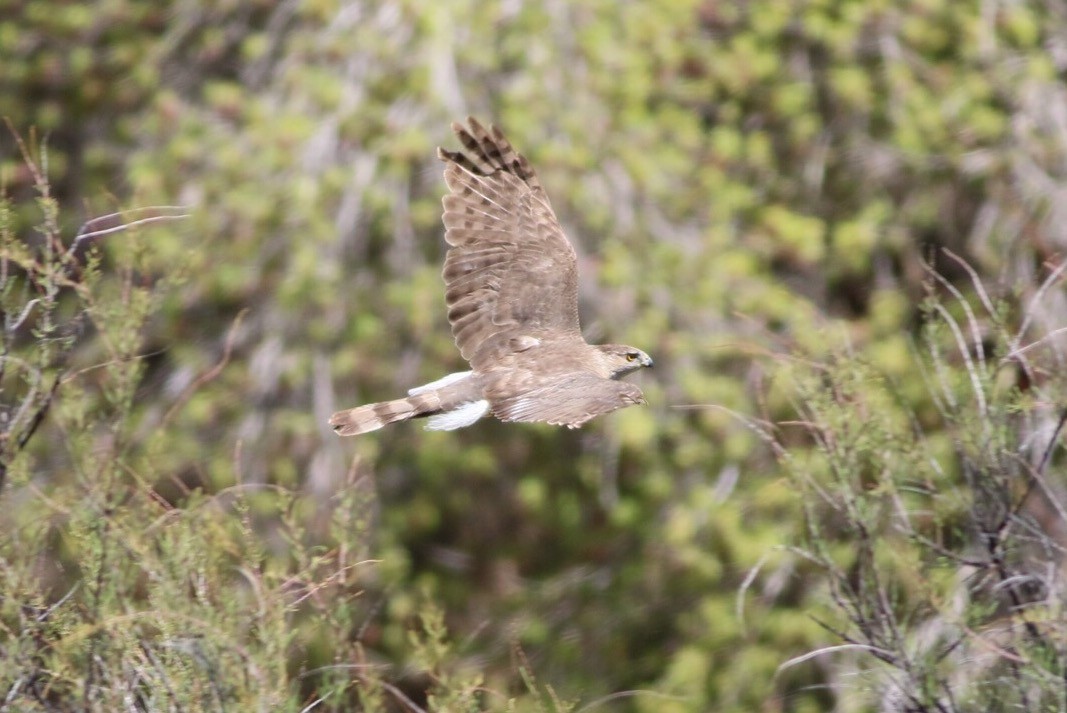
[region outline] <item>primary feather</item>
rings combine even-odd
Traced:
[[[489,412],[504,421],[538,421],[575,428],[598,415],[646,401],[637,385],[616,381],[633,370],[653,365],[645,352],[623,345],[589,345],[581,335],[578,314],[577,258],[532,167],[495,126],[486,127],[469,117],[466,125],[451,125],[463,148],[459,152],[438,148],[449,193],[442,199],[447,253],[443,270],[448,317],[457,347],[473,368],[410,390],[407,398],[367,405],[336,413],[329,421],[339,435],[363,434],[399,420],[429,417],[428,429],[448,430],[470,425]]]

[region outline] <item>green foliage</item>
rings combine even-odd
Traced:
[[[1043,687],[1056,661],[1058,598],[1020,591],[1022,611],[1003,601],[1017,585],[962,576],[982,523],[1021,501],[1036,454],[1054,440],[1062,298],[1057,282],[1039,287],[1063,252],[1064,62],[1057,43],[1066,21],[1052,4],[944,0],[510,3],[485,0],[201,4],[115,0],[92,10],[49,0],[19,0],[0,14],[0,111],[31,146],[0,138],[3,351],[0,526],[4,576],[0,677],[28,706],[111,709],[131,699],[143,709],[413,709],[794,711],[905,708],[884,684],[908,679],[920,701],[943,700],[946,680],[958,709],[974,709],[994,681]],[[640,344],[658,364],[641,382],[651,406],[623,411],[578,432],[490,423],[447,435],[404,426],[350,442],[336,439],[325,424],[331,410],[393,395],[462,367],[447,330],[441,296],[440,169],[432,148],[453,143],[447,124],[469,113],[500,124],[536,167],[581,258],[583,319],[589,339]],[[781,664],[858,634],[834,598],[856,582],[888,596],[913,672],[853,650]],[[132,225],[164,211],[121,214],[130,229],[67,249],[86,217],[149,203],[190,205],[184,223]],[[1062,497],[1058,446],[1044,465],[1050,518],[1011,525],[1057,553]],[[1030,577],[1037,555],[1008,536],[1002,571]],[[989,666],[965,676],[962,663],[988,643]],[[966,625],[973,633],[945,657],[935,651]],[[927,260],[945,280],[930,291]]]
[[[1051,459],[1067,417],[1062,380],[1027,377],[1050,372],[1050,360],[1030,354],[1045,338],[1023,347],[1031,317],[1047,307],[1032,301],[1018,329],[1004,318],[1015,304],[997,305],[977,282],[974,304],[949,285],[953,300],[928,299],[921,344],[913,359],[927,389],[917,404],[864,358],[839,351],[831,360],[796,370],[799,422],[815,447],[800,458],[782,442],[777,446],[785,467],[804,494],[806,532],[797,554],[820,571],[829,596],[810,614],[842,643],[852,664],[840,671],[863,670],[871,700],[887,699],[906,711],[1058,710],[1062,702],[1065,659],[1062,613],[1067,587],[1062,574],[1057,520],[1063,517],[1062,490],[1049,480]]]

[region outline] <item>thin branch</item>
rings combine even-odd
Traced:
[[[163,213],[154,217],[167,218],[178,218],[189,217],[185,215],[178,215],[176,212],[189,210],[189,206],[173,205],[162,205],[158,206],[149,206],[132,208],[124,211],[119,211],[93,217],[82,224],[75,235],[76,240],[95,236],[100,232],[92,232],[87,229],[106,220],[114,218],[124,218],[128,215],[151,211],[173,211],[169,214]],[[136,225],[138,223],[131,223],[126,226]]]
[[[788,660],[776,668],[776,675],[785,669],[790,668],[822,655],[829,653],[834,653],[839,651],[860,650],[895,660],[895,656],[893,652],[879,647],[858,643],[848,643],[821,648]]]
[[[739,586],[736,597],[736,615],[743,633],[745,629],[744,622],[744,599],[747,591],[756,578],[769,557],[769,554],[764,554],[754,566],[750,569],[745,578]]]
[[[991,317],[995,317],[996,312],[990,299],[978,274],[968,262],[948,248],[942,248],[942,252],[959,264],[970,276],[972,284],[983,305]]]
[[[1026,309],[1023,323],[1010,343],[1013,349],[1017,349],[1018,345],[1029,326],[1033,318],[1037,304],[1042,299],[1044,295],[1059,278],[1067,268],[1067,259],[1056,268],[1042,284],[1030,301]]]
[[[93,231],[85,233],[81,231],[95,222],[122,215],[122,213],[113,213],[98,217],[86,222],[80,229],[75,239],[65,253],[64,260],[72,258],[81,244],[85,241],[95,238],[128,230],[142,225],[173,220],[181,220],[189,218],[191,213],[181,213],[157,215],[139,219],[108,228]],[[189,210],[184,206],[148,206],[147,207],[135,208],[126,213],[136,213],[154,210]]]
[[[306,706],[301,709],[300,713],[307,713],[317,707],[326,700],[327,696],[323,696],[314,700]]]
[[[416,704],[394,685],[384,681],[379,681],[378,683],[395,697],[399,701],[416,713],[427,713],[426,711]]]
[[[90,705],[96,672],[99,665],[96,661],[97,657],[97,647],[101,640],[100,610],[108,550],[107,546],[110,539],[111,518],[105,511],[97,528],[97,534],[100,540],[100,555],[95,578],[95,584],[91,609],[91,619],[95,627],[90,635],[88,650],[88,670],[84,681],[82,702],[84,710],[89,710],[93,707]]]
[[[26,303],[18,317],[12,322],[8,322],[5,314],[5,321],[4,330],[10,333],[18,330],[28,317],[31,312],[40,302],[40,298],[35,298]]]
[[[39,623],[46,621],[53,612],[64,604],[81,586],[81,582],[76,582],[67,593],[35,617],[35,620]]]
[[[142,640],[139,645],[146,658],[156,671],[166,690],[175,709],[179,713],[183,713],[184,709],[172,686],[169,678],[166,672],[151,649]]]
[[[244,308],[238,313],[227,334],[224,345],[223,354],[219,362],[192,382],[179,396],[164,416],[161,422],[161,427],[166,425],[200,387],[216,378],[228,364],[230,360],[237,332],[249,308]]]
[[[984,392],[976,369],[966,345],[966,341],[957,322],[944,306],[939,303],[934,306],[949,326],[957,341],[957,347],[964,360],[965,366],[978,402],[979,412],[981,416],[985,417],[987,413],[987,407]],[[981,421],[986,424],[985,418]]]
[[[929,274],[954,296],[965,312],[976,354],[980,365],[984,371],[985,363],[985,355],[978,323],[974,313],[970,305],[959,290],[924,261],[923,265]]]
[[[1035,341],[1023,347],[1018,347],[1014,349],[1002,358],[1002,363],[1017,357],[1046,342],[1052,338],[1062,333],[1067,332],[1067,327],[1062,327],[1051,331]]]
[[[12,121],[9,117],[5,116],[4,121],[9,131],[13,137],[18,147],[23,160],[34,179],[35,185],[40,188],[48,185],[43,174],[32,157],[32,154],[26,145],[21,135],[16,129]]]
[[[358,664],[333,664],[317,667],[302,671],[296,675],[297,680],[302,680],[317,674],[330,671],[341,670],[386,670],[391,668],[391,664],[356,663]]]
[[[690,698],[686,697],[662,693],[657,691],[649,690],[625,690],[606,695],[591,702],[578,709],[574,713],[582,713],[611,702],[613,701],[641,696],[657,699],[682,702],[690,700]]]
[[[8,450],[4,441],[0,439],[0,490],[5,485],[10,464],[13,457],[22,451],[30,439],[37,431],[49,410],[60,382],[58,375],[53,382],[52,386],[34,411],[26,428],[18,437],[13,450]]]
[[[25,376],[29,381],[27,392],[22,395],[21,402],[18,409],[6,424],[5,430],[8,434],[14,433],[25,417],[34,409],[39,407],[38,398],[42,377],[41,371],[20,358],[8,355],[5,359],[5,367],[9,363],[24,370]]]
[[[1045,493],[1048,503],[1057,513],[1063,521],[1067,524],[1067,512],[1059,498],[1045,481],[1044,473],[1053,453],[1060,434],[1067,423],[1067,406],[1061,410],[1059,418],[1040,461],[1036,469],[1029,468],[1024,462],[1023,466],[1028,467],[1029,477],[1026,488],[1022,495],[997,525],[996,530],[1005,537],[1012,523],[1016,520],[1024,505],[1037,486]]]
[[[1067,408],[1061,409],[1060,417],[1039,463],[1036,472],[1037,475],[1043,475],[1054,451],[1059,435],[1067,421]]]

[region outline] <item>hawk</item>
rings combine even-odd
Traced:
[[[654,361],[644,352],[628,345],[589,345],[581,334],[578,315],[577,258],[528,159],[517,153],[496,125],[486,128],[470,116],[466,127],[454,122],[452,128],[464,148],[460,151],[438,150],[449,192],[443,199],[445,238],[449,246],[443,270],[448,318],[457,347],[471,368],[410,390],[406,398],[361,406],[335,413],[328,422],[341,437],[366,433],[395,422],[428,416],[427,430],[450,430],[468,426],[489,413],[505,422],[539,422],[576,428],[598,415],[645,402],[641,389],[618,379]]]

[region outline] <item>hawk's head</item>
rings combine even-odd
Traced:
[[[624,345],[608,344],[595,347],[605,356],[604,361],[612,379],[618,379],[625,375],[643,367],[653,367],[653,361],[646,353],[633,347]]]

